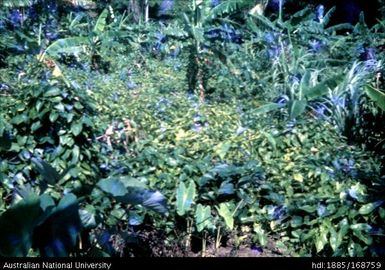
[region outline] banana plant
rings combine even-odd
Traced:
[[[366,86],[365,90],[367,95],[373,100],[378,107],[380,107],[385,113],[385,92],[383,92],[376,88],[370,85],[366,85]]]
[[[187,45],[189,55],[188,60],[187,80],[188,84],[188,92],[195,92],[198,85],[200,99],[202,102],[205,98],[205,90],[207,83],[207,76],[205,76],[205,69],[207,57],[209,53],[217,53],[222,57],[224,53],[214,51],[208,52],[205,45],[209,45],[209,41],[205,35],[205,32],[217,22],[226,19],[227,24],[231,21],[226,17],[228,16],[251,2],[247,0],[241,0],[237,1],[231,0],[223,1],[219,4],[213,7],[211,0],[192,0],[187,13],[183,13],[183,18],[184,28],[174,29],[168,33],[178,39],[183,39]]]
[[[86,36],[76,36],[59,39],[50,44],[39,56],[39,60],[42,61],[48,58],[51,60],[57,57],[61,54],[69,53],[73,54],[77,54],[89,52],[92,60],[96,58],[99,54],[100,47],[104,39],[107,39],[109,33],[106,29],[108,28],[107,21],[108,13],[109,11],[105,8],[99,16],[93,27],[92,31]]]

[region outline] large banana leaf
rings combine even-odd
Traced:
[[[379,107],[384,111],[385,111],[385,93],[380,91],[377,89],[369,85],[368,84],[365,88],[365,90],[367,94],[376,104]]]
[[[100,33],[104,32],[106,25],[107,22],[106,21],[108,14],[108,10],[106,9],[105,8],[99,16],[95,24],[93,31],[98,34],[102,34]]]
[[[74,54],[82,52],[85,50],[84,46],[89,44],[90,42],[88,38],[80,36],[81,37],[70,37],[57,40],[50,45],[48,46],[43,55],[43,59],[47,54],[53,57],[55,57],[62,53],[69,53]]]

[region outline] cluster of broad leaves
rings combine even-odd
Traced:
[[[239,9],[248,5],[227,1],[214,7],[207,1],[192,1],[196,3],[182,17],[164,24],[150,23],[143,25],[129,24],[126,14],[120,15],[110,7],[101,10],[100,14],[70,13],[64,18],[56,17],[59,36],[53,38],[42,27],[51,17],[47,15],[29,26],[17,25],[9,39],[0,40],[2,62],[0,122],[0,256],[130,256],[138,246],[148,245],[148,234],[153,231],[162,232],[158,245],[171,251],[176,245],[188,252],[194,237],[217,247],[229,236],[241,244],[243,239],[251,239],[246,244],[264,248],[273,242],[275,251],[285,255],[298,256],[383,256],[385,210],[384,185],[380,161],[375,154],[348,143],[367,134],[375,134],[370,142],[383,148],[383,133],[377,125],[369,126],[362,119],[380,120],[385,108],[381,65],[384,55],[370,51],[367,44],[379,45],[384,36],[384,25],[380,23],[369,30],[363,19],[354,27],[349,25],[327,26],[333,9],[317,22],[312,9],[307,8],[283,20],[281,15],[275,20],[256,14],[243,15],[243,24],[239,23]],[[188,90],[198,83],[204,88],[206,100],[202,100]],[[341,29],[351,31],[347,36],[337,34]]]

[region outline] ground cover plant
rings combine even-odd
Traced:
[[[7,1],[0,2],[0,256],[63,257],[67,256],[128,257],[159,256],[385,256],[385,190],[385,130],[382,125],[385,118],[384,50],[385,26],[382,1],[378,1],[378,21],[367,20],[364,12],[356,14],[355,19],[336,24],[332,17],[343,12],[325,1],[190,0],[110,1]]]

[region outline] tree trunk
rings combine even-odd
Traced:
[[[129,0],[128,7],[128,13],[132,15],[133,20],[135,23],[139,23],[141,21],[142,15],[142,0]]]

